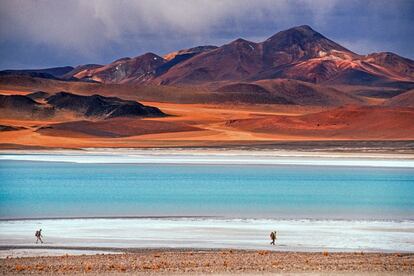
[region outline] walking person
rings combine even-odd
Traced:
[[[270,237],[272,241],[271,242],[270,244],[273,245],[275,245],[275,241],[277,238],[276,234],[278,233],[275,231],[274,231],[270,233]]]
[[[37,245],[38,241],[40,241],[43,245],[42,237],[43,237],[41,233],[42,229],[38,230],[35,232],[36,242]]]

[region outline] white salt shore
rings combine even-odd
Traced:
[[[129,149],[89,149],[87,150],[60,150],[38,151],[14,151],[6,150],[0,151],[0,160],[32,161],[55,162],[90,163],[103,163],[160,164],[179,164],[244,165],[303,165],[326,166],[353,166],[378,167],[414,168],[414,155],[408,154],[344,153],[308,152],[286,151],[277,151],[231,150],[224,150],[158,149]]]
[[[414,221],[312,220],[238,219],[214,218],[168,218],[94,219],[56,219],[34,220],[8,220],[0,222],[0,249],[5,250],[3,256],[9,254],[11,249],[27,249],[52,251],[56,249],[88,249],[84,252],[95,252],[97,248],[109,252],[114,249],[149,248],[178,248],[213,249],[223,248],[242,249],[258,249],[282,251],[296,251],[311,252],[316,251],[349,252],[359,251],[370,252],[414,252]],[[45,244],[35,244],[34,231],[39,228],[43,229]],[[274,230],[278,231],[277,246],[270,246],[269,233]]]

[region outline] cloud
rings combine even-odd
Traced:
[[[206,35],[246,27],[246,23],[253,21],[264,21],[285,22],[296,13],[290,3],[296,2],[299,7],[308,7],[310,12],[319,18],[324,12],[320,4],[312,5],[320,1],[250,1],[246,0],[234,1],[229,0],[219,1],[204,0],[194,1],[181,0],[171,1],[164,0],[156,1],[148,0],[128,1],[80,0],[58,1],[49,0],[31,1],[14,0],[16,1],[2,1],[1,6],[1,23],[0,35],[2,39],[18,38],[30,40],[36,43],[54,44],[69,48],[89,51],[95,49],[97,43],[117,41],[127,36],[139,38],[154,34],[165,35],[169,37]]]
[[[403,11],[398,10],[404,5],[412,8],[407,1],[361,1],[317,0],[198,0],[191,1],[187,0],[129,0],[112,1],[108,0],[69,0],[65,1],[43,0],[0,1],[0,47],[2,58],[10,57],[10,52],[23,47],[12,48],[13,44],[25,45],[30,48],[21,51],[23,56],[29,56],[36,63],[41,57],[32,57],[32,53],[41,47],[49,49],[50,57],[42,57],[44,64],[47,60],[64,61],[81,63],[92,61],[105,62],[124,55],[136,55],[150,50],[161,53],[174,50],[178,47],[189,47],[198,44],[207,44],[222,43],[241,36],[248,39],[266,38],[277,31],[297,25],[308,24],[325,34],[342,35],[335,28],[344,31],[352,28],[340,25],[352,18],[356,18],[356,22],[362,18],[367,17],[379,23],[379,16],[390,14],[398,17]],[[386,18],[387,22],[396,22],[396,18]],[[363,14],[366,9],[371,9],[371,13]],[[408,22],[412,24],[412,18],[408,17]]]

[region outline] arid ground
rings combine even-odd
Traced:
[[[76,274],[114,274],[118,273],[154,275],[189,274],[193,275],[204,274],[255,274],[265,275],[269,273],[308,273],[316,275],[346,274],[353,275],[357,274],[370,275],[406,275],[414,273],[414,254],[406,254],[366,253],[362,252],[348,253],[333,253],[323,252],[307,253],[285,252],[220,250],[212,251],[195,251],[187,250],[183,251],[178,250],[146,250],[133,253],[117,254],[105,254],[74,256],[38,257],[32,257],[5,259],[0,259],[0,271],[3,275],[28,274],[53,274],[57,273]]]
[[[103,119],[83,116],[69,111],[62,110],[52,116],[39,116],[12,114],[4,108],[0,113],[0,123],[3,127],[0,137],[0,147],[5,148],[73,148],[98,147],[161,147],[255,145],[267,144],[279,141],[376,140],[414,140],[413,111],[412,107],[396,107],[370,102],[371,98],[364,98],[366,105],[328,106],[330,107],[313,106],[252,103],[207,101],[207,103],[187,103],[186,100],[174,99],[169,102],[159,102],[160,96],[141,96],[149,93],[147,87],[141,87],[139,93],[127,87],[118,86],[116,96],[131,100],[137,100],[144,105],[156,107],[169,116],[164,117],[144,118],[131,117]],[[2,95],[27,95],[39,89],[45,90],[51,95],[61,89],[65,89],[80,95],[90,95],[98,88],[100,95],[114,96],[115,88],[102,86],[95,87],[88,84],[71,83],[69,87],[59,87],[68,83],[54,81],[46,83],[53,86],[46,89],[43,81],[39,85],[0,90]],[[163,94],[178,92],[173,88],[164,87],[155,89]],[[181,93],[185,99],[188,87]],[[199,92],[206,94],[210,92]]]

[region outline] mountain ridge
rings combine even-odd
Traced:
[[[316,31],[306,24],[278,32],[262,42],[254,42],[241,38],[236,39],[219,47],[208,45],[179,50],[162,56],[150,52],[131,58],[121,58],[105,65],[87,64],[72,68],[63,74],[45,75],[34,75],[34,77],[48,77],[63,78],[69,80],[92,81],[112,84],[177,85],[193,85],[224,81],[237,81],[250,82],[268,79],[293,79],[313,83],[364,85],[380,85],[397,82],[414,82],[414,61],[390,52],[383,52],[360,55],[344,47]],[[48,69],[37,70],[3,71],[0,74],[49,73]]]

